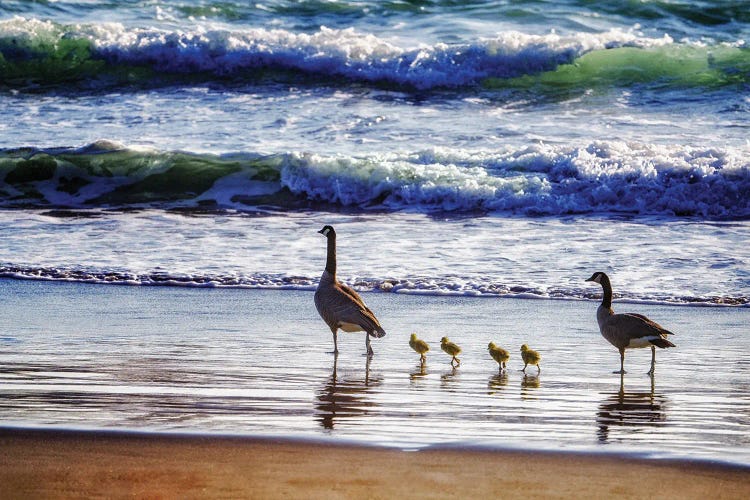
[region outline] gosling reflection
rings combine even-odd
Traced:
[[[501,373],[496,374],[489,378],[488,385],[488,395],[499,394],[504,389],[508,382],[508,375],[506,371],[502,371]]]
[[[381,381],[376,377],[371,377],[370,370],[371,357],[367,356],[364,378],[360,374],[339,378],[337,371],[337,357],[334,357],[332,375],[324,385],[317,393],[315,406],[316,418],[325,429],[333,430],[335,426],[344,420],[362,416],[369,414],[376,405],[374,402],[367,400],[366,396],[370,389],[379,385]]]
[[[417,384],[421,380],[425,378],[427,374],[426,363],[421,361],[410,374],[410,382],[413,384]]]
[[[451,371],[441,374],[441,388],[450,391],[454,391],[458,382],[459,378],[459,373],[458,366],[452,366]]]
[[[624,431],[639,432],[644,427],[656,427],[662,424],[666,419],[665,407],[667,402],[665,396],[655,393],[654,380],[653,374],[651,378],[651,386],[650,391],[632,392],[626,392],[624,386],[624,379],[621,374],[619,391],[610,395],[600,404],[597,416],[598,429],[597,433],[600,443],[606,443],[611,440],[610,433],[613,427],[625,427]]]
[[[539,375],[524,375],[521,381],[521,394],[522,400],[533,396],[533,392],[540,387],[540,379]]]

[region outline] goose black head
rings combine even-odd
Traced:
[[[607,275],[603,272],[595,272],[590,278],[586,279],[586,281],[591,282],[595,282],[600,284],[604,281],[608,281],[608,279]]]
[[[317,231],[321,234],[322,234],[327,237],[331,235],[335,236],[335,231],[333,227],[329,225],[325,225],[320,231]]]

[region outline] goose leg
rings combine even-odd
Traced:
[[[334,345],[334,349],[333,353],[334,355],[338,355],[339,352],[337,346],[337,329],[332,329],[334,328],[331,329],[333,336]]]
[[[619,372],[616,371],[612,373],[626,374],[624,373],[626,373],[624,369],[624,360],[625,352],[624,347],[623,349],[619,349],[621,362],[621,368]]]
[[[655,371],[655,346],[651,345],[652,354],[651,367],[648,373],[646,374],[650,375],[654,375]]]
[[[366,344],[367,356],[373,356],[374,353],[371,347],[371,343],[369,333],[365,331],[366,339]]]

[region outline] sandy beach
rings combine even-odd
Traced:
[[[455,450],[430,450],[407,452],[380,448],[281,440],[94,432],[0,429],[0,495],[4,498],[342,498],[580,498],[747,498],[750,493],[750,473],[747,468],[720,466],[704,462],[643,460],[607,455]]]

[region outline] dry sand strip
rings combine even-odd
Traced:
[[[667,461],[626,458],[609,455],[440,449],[411,452],[390,449],[287,440],[139,433],[37,430],[0,428],[0,498],[328,498],[678,498],[750,498],[750,468],[689,461]]]

